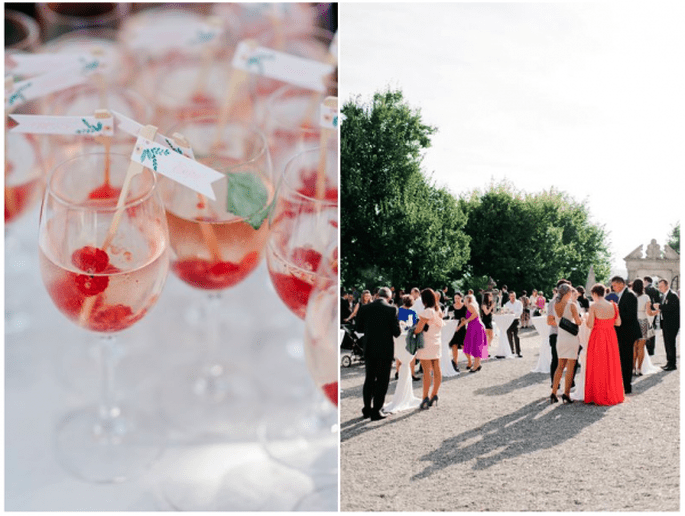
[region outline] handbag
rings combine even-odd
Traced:
[[[558,326],[562,329],[571,334],[575,336],[578,335],[579,330],[579,326],[565,317],[561,317]]]
[[[405,339],[406,339],[406,346],[405,348],[409,354],[414,355],[416,354],[418,350],[424,348],[424,337],[422,332],[418,334],[414,334],[414,332],[416,325],[409,329]]]

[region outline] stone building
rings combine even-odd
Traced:
[[[656,240],[652,239],[643,257],[643,245],[641,245],[623,259],[626,264],[628,281],[646,276],[652,276],[656,282],[656,278],[668,280],[673,290],[677,291],[679,287],[680,263],[680,255],[668,245],[664,245],[662,250]]]

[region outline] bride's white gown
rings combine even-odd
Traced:
[[[395,338],[394,344],[395,356],[401,363],[399,374],[394,394],[392,400],[383,406],[383,411],[387,413],[393,413],[416,408],[421,404],[421,400],[413,395],[412,377],[409,365],[413,357],[406,349],[406,330],[399,337]]]

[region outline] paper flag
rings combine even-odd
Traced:
[[[165,146],[139,136],[131,156],[132,160],[198,192],[213,200],[216,199],[211,183],[225,177],[224,175],[196,161],[189,159]]]
[[[11,114],[7,116],[19,124],[8,131],[14,133],[49,134],[84,135],[105,136],[113,136],[113,130],[114,122],[113,117],[105,118],[97,118],[93,116],[58,116],[24,115]]]
[[[295,56],[263,47],[252,48],[248,42],[242,41],[237,47],[232,64],[234,68],[275,79],[318,92],[326,91],[325,79],[334,69],[333,65]]]

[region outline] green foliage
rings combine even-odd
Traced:
[[[610,272],[610,257],[607,244],[607,236],[603,228],[590,222],[588,209],[585,203],[578,203],[565,194],[554,190],[533,194],[526,194],[517,191],[507,182],[496,185],[492,184],[486,191],[475,191],[461,198],[459,204],[469,217],[465,230],[471,238],[471,258],[469,263],[475,276],[491,275],[500,287],[505,283],[510,290],[531,292],[534,287],[549,292],[559,278],[566,278],[576,285],[584,285],[592,264],[598,281],[604,281]]]
[[[474,276],[472,272],[468,270],[462,274],[460,278],[452,283],[454,291],[460,291],[465,296],[470,288],[472,289],[476,295],[481,289],[485,291],[489,286],[489,276],[485,275],[479,276]],[[467,268],[471,270],[471,267]]]
[[[400,90],[375,93],[370,104],[362,104],[360,97],[347,102],[342,109],[346,121],[341,125],[341,276],[343,286],[361,283],[366,286],[393,285],[399,288],[445,284],[456,275],[468,258],[468,238],[462,231],[467,219],[450,192],[431,185],[421,171],[422,151],[430,147],[430,137],[437,129],[422,122],[420,111],[409,108]]]
[[[668,245],[674,250],[680,254],[680,224],[678,221],[674,227],[669,235]]]

